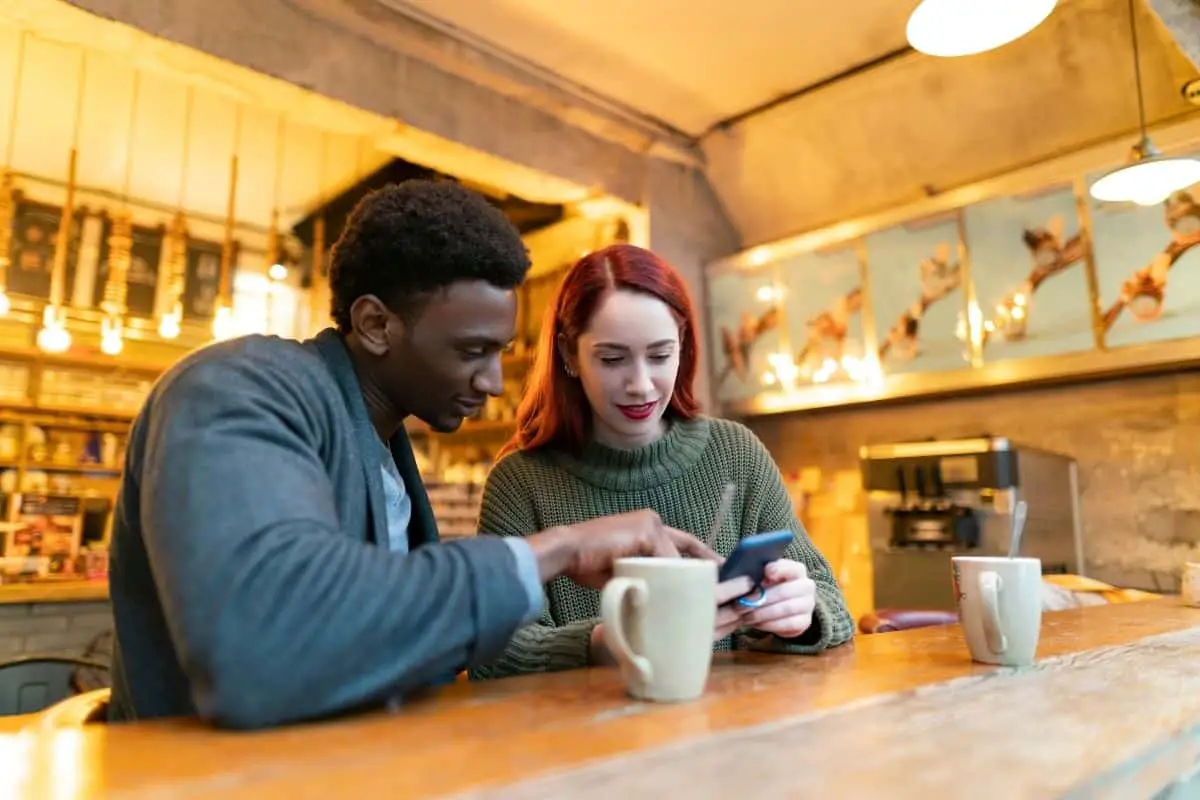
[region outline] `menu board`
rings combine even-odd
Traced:
[[[794,356],[799,383],[823,383],[854,379],[861,374],[865,352],[862,318],[863,305],[862,268],[856,249],[852,246],[834,250],[806,253],[780,262],[779,267],[793,289],[783,288],[782,306],[790,348]]]
[[[865,239],[879,347],[879,358],[884,373],[924,372],[963,369],[970,366],[965,336],[966,305],[962,270],[958,255],[959,241],[956,212],[951,215],[906,224],[869,235]]]
[[[45,299],[49,297],[59,224],[62,214],[60,207],[19,199],[15,210],[12,249],[12,263],[7,278],[9,292]],[[70,241],[69,264],[74,264],[78,250],[78,231],[73,229]]]
[[[1095,258],[1106,344],[1111,347],[1200,336],[1200,183],[1174,194],[1163,203],[1151,206],[1090,200],[1094,231]],[[1089,183],[1101,175],[1089,175]]]
[[[75,496],[63,496],[28,494],[16,494],[12,506],[12,522],[17,524],[7,534],[5,556],[12,557],[49,556],[51,573],[67,572],[79,550],[82,526],[82,498]]]
[[[222,251],[222,243],[195,239],[189,239],[187,249],[187,269],[182,303],[185,318],[206,320],[214,317],[217,298],[220,285],[220,271]],[[235,242],[234,255],[234,263],[236,264],[237,247]]]
[[[771,388],[776,382],[764,377],[773,372],[770,356],[781,353],[780,308],[772,289],[774,285],[772,272],[727,271],[710,276],[708,293],[710,336],[709,346],[713,368],[713,390],[720,403],[747,399]]]
[[[1092,349],[1095,345],[1092,310],[1088,288],[1088,238],[1079,218],[1077,201],[1071,185],[1018,196],[1001,197],[965,208],[963,213],[973,279],[984,322],[985,360],[1042,356]]]

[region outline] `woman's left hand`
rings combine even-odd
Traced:
[[[773,634],[782,638],[794,638],[804,633],[811,627],[816,601],[816,584],[808,577],[805,564],[792,560],[782,559],[767,564],[762,585],[764,594],[762,604],[752,609],[746,609],[741,618],[742,625]],[[753,593],[746,599],[754,599],[758,593]]]

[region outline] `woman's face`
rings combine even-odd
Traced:
[[[601,302],[588,327],[579,337],[573,364],[593,413],[593,435],[596,440],[611,447],[631,449],[653,442],[664,434],[663,415],[671,399],[679,367],[680,343],[679,325],[668,306],[654,296],[622,290],[609,293]]]

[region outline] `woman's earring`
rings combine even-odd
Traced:
[[[567,375],[573,378],[577,377],[577,373],[571,365],[564,362],[564,369]]]

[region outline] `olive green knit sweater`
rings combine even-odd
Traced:
[[[749,630],[715,643],[714,650],[759,649],[811,654],[850,640],[855,629],[842,595],[825,559],[815,549],[795,515],[778,469],[766,449],[750,430],[734,421],[700,418],[672,425],[664,438],[636,450],[617,450],[592,442],[579,459],[551,449],[511,453],[494,466],[485,485],[479,531],[504,536],[520,536],[605,515],[650,508],[658,512],[667,525],[707,537],[718,507],[722,485],[732,481],[738,490],[720,533],[708,544],[727,557],[744,535],[790,528],[797,536],[784,557],[804,563],[818,590],[813,628],[796,640],[785,640]],[[561,577],[546,586],[546,606],[539,622],[517,631],[500,660],[472,671],[471,678],[485,678],[586,666],[591,632],[599,619],[599,593]]]

